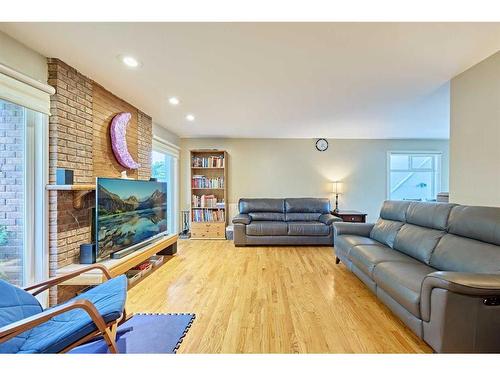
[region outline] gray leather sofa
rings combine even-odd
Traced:
[[[453,204],[394,201],[387,201],[383,204],[378,221],[374,224],[335,223],[335,251],[337,258],[363,282],[413,331],[437,352],[500,352],[500,208],[463,206]]]
[[[333,245],[333,230],[332,223],[342,220],[330,214],[330,203],[328,199],[314,198],[289,198],[285,199],[239,199],[239,215],[233,218],[234,230],[234,242],[235,246],[258,245]]]

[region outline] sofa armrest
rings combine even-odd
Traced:
[[[339,218],[328,213],[326,214],[321,214],[318,220],[326,225],[330,225],[335,222],[340,222],[343,220]]]
[[[422,284],[421,299],[421,314],[424,321],[429,321],[431,309],[431,295],[434,288],[444,289],[454,293],[471,296],[479,297],[500,296],[500,274],[488,274],[457,272],[450,272],[438,271],[430,274],[425,277]]]
[[[374,225],[373,223],[358,223],[338,222],[333,223],[334,229],[334,236],[343,235],[356,235],[365,237],[369,237],[372,229]]]
[[[251,217],[247,214],[239,214],[233,218],[232,221],[233,224],[246,224],[244,225],[250,224],[251,220]]]

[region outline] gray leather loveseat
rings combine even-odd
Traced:
[[[284,199],[239,199],[239,214],[233,219],[234,229],[234,242],[235,246],[258,245],[333,245],[333,230],[332,223],[342,220],[330,214],[330,203],[328,199],[316,198],[288,198]]]
[[[360,279],[414,332],[425,341],[437,352],[500,352],[500,208],[465,206],[452,204],[393,201],[385,201],[376,224],[335,223],[335,252],[338,259]]]

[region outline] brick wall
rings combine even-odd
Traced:
[[[0,229],[1,235],[7,235],[0,243],[0,279],[6,279],[15,284],[22,284],[23,246],[23,198],[24,178],[23,171],[24,159],[23,154],[25,113],[22,107],[0,100]]]
[[[93,106],[92,89],[93,85],[92,81],[58,59],[48,58],[48,64],[49,75],[48,83],[56,89],[56,94],[51,96],[51,115],[49,119],[49,137],[50,141],[49,158],[50,162],[49,177],[50,184],[55,182],[55,168],[66,168],[74,170],[75,183],[93,183],[93,147],[92,116]]]
[[[150,179],[150,163],[152,144],[152,118],[110,93],[94,82],[60,60],[49,58],[48,63],[49,78],[47,82],[57,90],[51,98],[51,115],[49,119],[49,182],[55,183],[56,168],[66,168],[74,171],[75,183],[93,184],[96,176],[117,177],[117,170],[108,164],[109,174],[102,167],[96,172],[96,161],[107,158],[109,161],[111,151],[108,126],[113,115],[121,111],[132,111],[137,119],[137,132],[131,135],[132,140],[137,140],[137,156],[141,167],[137,172],[137,179]],[[74,209],[72,192],[64,191],[50,191],[49,196],[49,233],[50,275],[53,276],[58,268],[78,262],[80,244],[91,242],[91,220],[92,210],[95,206],[95,194],[86,195],[83,207],[79,209]],[[53,289],[50,295],[50,303],[55,303],[65,292]],[[95,153],[93,148],[97,145],[109,144],[107,148],[98,148],[101,152]],[[110,112],[104,121],[99,114]]]
[[[148,180],[151,176],[151,165],[152,143],[152,118],[144,113],[138,110],[138,135],[139,133],[138,142],[138,163],[142,166],[138,171],[138,179],[144,180]]]

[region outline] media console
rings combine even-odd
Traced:
[[[98,262],[108,268],[113,277],[123,274],[132,268],[145,261],[154,255],[160,253],[166,255],[174,255],[179,235],[168,235],[159,239],[149,243],[143,247],[119,259],[108,259]],[[77,285],[81,286],[96,285],[105,281],[102,273],[98,270],[92,270],[60,284],[61,285]],[[56,271],[56,276],[60,276],[88,266],[88,264],[72,264],[61,268]]]

